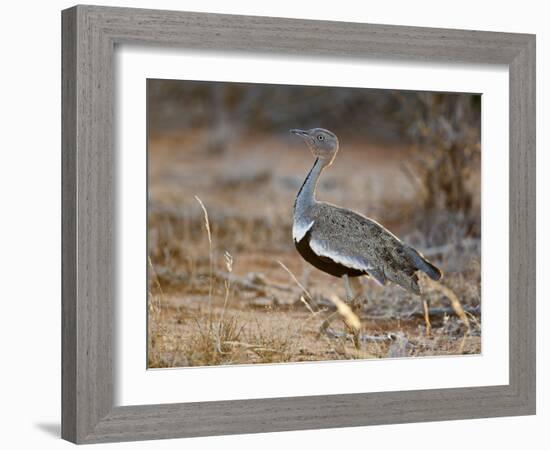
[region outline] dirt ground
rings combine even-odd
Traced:
[[[199,134],[149,136],[148,274],[148,366],[157,368],[222,364],[262,363],[344,359],[473,354],[481,352],[480,240],[466,236],[458,218],[444,211],[427,219],[423,215],[414,178],[405,170],[412,155],[408,148],[382,146],[361,142],[350,142],[341,136],[341,150],[334,163],[321,177],[317,197],[357,211],[379,221],[407,242],[414,245],[442,269],[445,274],[439,285],[422,277],[423,298],[429,299],[432,330],[428,337],[423,316],[422,299],[394,285],[380,287],[363,277],[360,295],[364,306],[356,313],[360,320],[360,346],[354,345],[343,315],[337,312],[338,299],[345,299],[344,282],[310,266],[296,253],[291,236],[292,208],[295,196],[314,159],[301,142],[290,137],[249,136],[232,139],[233,145],[225,148]],[[330,335],[320,332],[321,323],[331,314]],[[456,315],[458,302],[465,312],[468,324]],[[469,180],[471,190],[479,190],[479,177]]]

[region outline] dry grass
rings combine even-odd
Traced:
[[[427,253],[446,273],[440,286],[422,279],[422,287],[431,306],[432,334],[426,337],[421,298],[390,285],[383,289],[365,280],[362,295],[366,301],[360,311],[352,311],[339,300],[345,298],[343,282],[311,268],[296,252],[291,241],[291,213],[294,196],[311,162],[306,150],[261,137],[257,142],[253,137],[233,148],[223,157],[203,152],[192,136],[152,138],[149,179],[150,197],[148,222],[149,264],[148,367],[161,367],[269,363],[344,359],[473,354],[481,352],[480,239],[466,235],[458,215],[443,212],[429,218],[431,227],[414,211],[420,207],[410,180],[402,171],[402,163],[407,157],[407,150],[346,145],[338,159],[320,181],[319,197],[363,212],[382,222],[395,232]],[[339,316],[331,323],[332,339],[318,332],[323,322],[331,313]],[[356,318],[360,323],[361,347],[357,349],[349,331],[357,326]],[[368,151],[368,164],[364,164],[364,151]]]

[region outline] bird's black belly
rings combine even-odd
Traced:
[[[310,238],[310,231],[308,231],[304,237],[298,242],[294,241],[297,250],[304,259],[318,269],[337,277],[342,277],[343,275],[347,275],[353,277],[365,275],[365,272],[356,269],[350,268],[338,263],[327,257],[322,257],[318,255],[311,249],[309,244]]]

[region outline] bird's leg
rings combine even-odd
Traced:
[[[359,292],[354,297],[351,303],[351,307],[354,313],[360,318],[363,305],[366,303],[366,298],[364,294],[364,290],[359,277],[354,277],[349,280],[350,285],[355,292]]]
[[[348,276],[343,275],[346,293],[346,304],[348,304],[355,315],[359,315],[359,313],[362,301],[361,296],[355,296]],[[330,314],[322,323],[319,332],[326,335],[329,337],[339,337],[339,334],[330,329],[331,322],[340,314],[337,311]],[[353,329],[344,322],[347,328],[352,332],[354,345],[358,350],[360,347],[360,330]]]
[[[321,325],[319,332],[328,336],[329,337],[337,337],[337,335],[334,331],[329,328],[331,323],[335,318],[338,314],[337,312],[332,312],[334,313],[328,314],[330,315],[324,319]]]
[[[431,325],[429,315],[429,303],[427,299],[423,299],[423,303],[424,317],[426,328],[425,332],[426,336],[430,336],[431,334]]]
[[[346,294],[347,298],[347,302],[351,304],[353,302],[354,298],[353,290],[352,290],[348,275],[346,274],[343,275],[345,286]]]
[[[353,292],[348,275],[344,274],[343,276],[344,280],[347,299],[347,302],[350,306],[354,314],[357,315],[358,310],[360,307],[360,302],[358,303],[356,302],[356,298]],[[360,350],[360,329],[354,329],[348,326],[352,333],[353,342],[356,348]]]

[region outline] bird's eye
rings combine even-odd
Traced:
[[[319,139],[317,140],[322,140],[325,138],[321,135],[320,134],[317,138]]]

